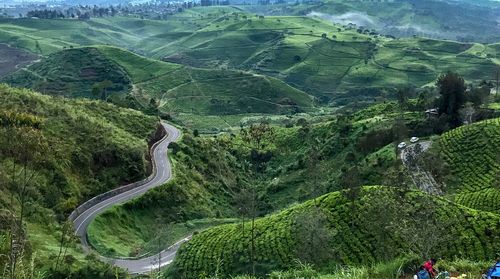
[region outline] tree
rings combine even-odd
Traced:
[[[461,123],[460,119],[459,112],[466,100],[465,92],[466,88],[464,79],[456,73],[452,72],[448,72],[438,78],[437,83],[439,90],[440,97],[438,102],[440,115],[445,114],[449,117],[448,121],[451,127],[458,127]]]
[[[467,101],[471,103],[472,103],[473,106],[477,108],[488,103],[490,95],[490,90],[491,90],[488,84],[483,84],[483,85],[479,87],[472,87],[467,95]]]
[[[408,109],[409,105],[408,104],[408,98],[411,92],[410,93],[410,88],[400,88],[396,91],[396,95],[399,107],[402,112]]]
[[[296,255],[301,262],[317,265],[321,265],[332,259],[334,252],[334,248],[332,244],[332,239],[336,232],[328,226],[329,224],[327,217],[321,208],[314,206],[295,216],[294,221],[295,227],[294,225],[296,245],[295,248]]]
[[[398,236],[406,243],[410,250],[424,259],[434,257],[439,254],[440,246],[450,241],[450,235],[447,228],[451,225],[449,220],[460,219],[447,216],[447,219],[439,218],[438,208],[434,200],[425,198],[416,203],[402,207],[400,215],[405,216],[397,221],[397,227],[396,231]]]
[[[403,116],[398,116],[400,117],[397,117],[393,125],[392,130],[393,138],[393,142],[396,144],[408,137],[408,127],[407,129]]]
[[[470,124],[473,122],[473,118],[475,111],[474,107],[473,107],[472,103],[468,102],[467,102],[464,107],[459,110],[460,120],[461,118],[462,123],[466,124]]]
[[[356,201],[359,197],[361,192],[361,187],[362,182],[360,176],[358,168],[355,166],[343,173],[341,177],[341,181],[342,187],[347,190],[342,192],[346,198],[349,202],[350,213],[354,215],[357,209],[356,205]],[[351,218],[351,222],[350,224],[351,228],[354,227],[355,218]]]
[[[306,170],[309,175],[312,189],[309,197],[314,199],[314,203],[317,207],[318,205],[316,198],[321,195],[325,193],[325,184],[322,179],[322,168],[320,164],[322,159],[321,152],[320,148],[322,143],[319,138],[315,138],[313,143],[310,148],[308,154],[307,168]]]
[[[100,81],[100,86],[102,90],[102,92],[101,99],[105,101],[108,98],[107,89],[113,85],[113,82],[109,80],[105,80],[101,82]]]
[[[36,166],[43,161],[45,152],[48,148],[47,142],[38,128],[32,127],[29,122],[19,121],[9,123],[4,121],[3,124],[7,126],[1,128],[1,133],[5,133],[6,137],[0,138],[0,156],[13,159],[10,175],[10,180],[7,185],[10,192],[10,217],[8,234],[9,244],[9,255],[7,255],[9,262],[6,268],[9,278],[17,278],[17,266],[22,263],[25,252],[25,237],[27,233],[24,223],[25,213],[34,187],[33,182],[37,177]],[[22,117],[17,114],[17,118]]]
[[[94,98],[102,98],[100,99],[104,101],[108,99],[107,89],[110,88],[113,84],[113,82],[109,80],[105,80],[94,84],[92,87],[91,93]]]
[[[249,127],[241,130],[240,134],[243,141],[250,154],[250,157],[248,162],[250,169],[257,181],[261,180],[267,164],[272,159],[272,152],[266,148],[273,143],[274,130],[267,122],[262,122],[259,124],[253,124]],[[258,215],[259,203],[258,205],[257,187],[257,183],[247,185],[242,197],[246,199],[242,202],[247,205],[245,209],[248,213],[248,217],[251,218],[251,254],[252,274],[255,275],[255,220]]]
[[[73,224],[71,221],[68,220],[63,223],[61,230],[61,237],[59,243],[59,250],[58,255],[56,259],[55,270],[58,270],[61,261],[66,259],[66,254],[68,246],[73,236],[74,236],[73,231],[74,231]]]

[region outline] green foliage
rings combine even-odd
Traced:
[[[420,201],[428,198],[436,207],[436,222],[445,224],[449,239],[443,240],[433,248],[434,254],[444,257],[468,257],[472,259],[483,259],[494,256],[496,247],[494,243],[497,236],[492,232],[498,230],[500,222],[499,216],[468,209],[449,202],[445,200],[418,192],[392,192],[388,189],[373,187],[364,189],[363,193],[357,201],[358,208],[355,212],[349,211],[348,202],[341,193],[335,192],[319,198],[320,207],[328,217],[330,227],[338,232],[332,239],[335,246],[335,261],[344,264],[370,264],[377,261],[377,250],[382,248],[376,237],[377,232],[369,229],[368,223],[376,226],[378,220],[367,211],[372,203],[383,197],[386,204],[399,204],[408,210],[407,215],[388,214],[388,225],[380,228],[386,240],[387,247],[395,257],[403,255],[412,249],[399,232],[398,225],[405,228],[410,225],[404,223],[412,218],[414,212],[426,210]],[[221,261],[222,274],[235,274],[248,272],[248,249],[250,238],[248,232],[243,231],[240,223],[215,227],[197,235],[182,247],[171,270],[172,274],[194,277],[213,274],[217,261]],[[257,255],[259,271],[265,273],[272,269],[290,267],[297,256],[294,254],[295,238],[292,232],[294,227],[293,216],[315,205],[310,201],[305,203],[260,219],[256,220],[257,240]],[[349,225],[353,217],[355,221],[355,230]]]
[[[69,97],[83,97],[99,99],[100,98],[106,100],[108,95],[127,93],[131,87],[131,81],[125,72],[119,67],[101,54],[97,48],[81,48],[79,49],[70,49],[50,55],[39,62],[33,64],[25,69],[21,69],[9,76],[3,78],[3,81],[18,87],[28,87],[43,93]]]
[[[158,110],[170,113],[183,113],[207,115],[228,115],[252,113],[286,114],[313,109],[312,98],[305,93],[290,86],[275,78],[228,70],[209,70],[192,68],[146,58],[115,47],[100,46],[69,49],[54,53],[25,69],[21,69],[2,80],[12,85],[32,88],[48,94],[109,100],[121,106],[134,108],[156,115]],[[150,105],[154,98],[154,106]]]
[[[440,97],[438,101],[439,105],[439,114],[446,114],[449,118],[449,122],[452,127],[456,127],[460,125],[462,121],[459,116],[459,111],[465,103],[466,99],[465,93],[466,87],[464,79],[457,74],[452,72],[448,72],[447,74],[441,75],[438,79],[436,83],[439,89]]]
[[[21,229],[24,246],[23,263],[27,268],[32,260],[40,272],[50,269],[49,274],[57,274],[56,278],[66,278],[72,274],[80,274],[79,278],[89,278],[109,267],[103,264],[82,266],[83,256],[73,240],[68,240],[68,256],[58,268],[54,263],[59,251],[59,240],[62,229],[57,223],[62,220],[79,204],[96,195],[126,182],[140,179],[146,176],[148,167],[145,159],[148,137],[154,130],[157,124],[157,120],[137,112],[97,101],[81,100],[70,100],[58,97],[49,97],[27,90],[15,89],[0,83],[0,118],[2,124],[0,128],[0,183],[7,186],[0,188],[0,208],[2,212],[0,235],[9,237],[11,224],[21,223],[15,234],[17,238]],[[20,179],[19,171],[26,172],[28,179]]]
[[[468,125],[455,129],[442,135],[439,141],[443,155],[450,168],[452,176],[447,183],[449,189],[457,193],[456,201],[469,207],[489,211],[498,212],[500,205],[498,202],[498,196],[500,191],[495,183],[498,179],[500,171],[500,160],[499,156],[500,152],[500,119],[497,118]]]
[[[471,44],[422,38],[389,39],[370,32],[358,33],[355,29],[347,28],[317,18],[302,16],[271,16],[252,21],[247,18],[253,15],[233,7],[228,11],[201,7],[197,9],[190,9],[170,17],[166,20],[142,20],[130,17],[116,17],[93,19],[88,21],[64,20],[6,19],[1,21],[0,41],[8,42],[12,45],[46,55],[64,47],[103,44],[126,48],[151,57],[181,64],[212,69],[235,69],[252,71],[278,78],[323,100],[334,100],[337,105],[351,104],[353,100],[364,103],[373,101],[373,97],[380,96],[388,88],[413,85],[419,87],[433,82],[438,74],[452,70],[456,71],[468,81],[479,81],[492,75],[499,63],[497,45]],[[133,83],[140,82],[173,70],[176,66],[171,65],[167,71],[159,70],[156,63],[146,66],[142,61],[134,71],[137,75]],[[169,80],[151,84],[148,90],[156,89],[158,95],[165,93],[160,91]],[[197,100],[206,104],[212,99],[228,102],[226,98],[221,99],[211,96],[205,100]],[[195,82],[185,90],[197,93]],[[253,107],[264,106],[267,102],[252,103],[246,100]],[[135,65],[135,59],[131,59],[124,68]],[[237,83],[239,79],[230,79],[229,83]],[[125,61],[117,55],[112,55],[118,60]],[[225,89],[227,84],[214,89]],[[191,78],[186,74],[181,78]]]
[[[172,152],[170,156],[173,162],[173,179],[162,186],[149,191],[143,196],[98,216],[90,225],[89,236],[90,241],[98,251],[109,255],[134,256],[138,253],[148,253],[159,249],[152,245],[156,237],[151,230],[151,226],[161,226],[168,227],[191,220],[206,218],[216,218],[234,216],[235,209],[232,198],[232,193],[236,192],[240,181],[246,180],[248,173],[243,170],[237,159],[228,147],[230,139],[222,138],[208,138],[194,137],[188,133],[184,133],[181,142],[170,146]],[[120,234],[108,234],[109,230],[114,231],[120,231]],[[177,234],[178,238],[187,236]],[[108,224],[114,224],[110,228]],[[219,222],[215,220],[213,224]],[[186,234],[190,231],[186,230]]]

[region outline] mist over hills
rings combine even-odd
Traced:
[[[202,0],[195,2],[72,0],[26,3],[8,0],[0,8],[0,279],[124,278],[201,279],[409,279],[428,258],[439,258],[436,269],[449,271],[452,278],[482,278],[500,249],[500,2],[483,0],[249,0]]]

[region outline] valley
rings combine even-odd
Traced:
[[[0,15],[0,274],[0,278],[273,278],[372,279],[411,278],[425,260],[436,257],[438,270],[480,279],[500,252],[500,99],[498,83],[500,44],[494,19],[500,7],[494,2],[415,1],[330,1],[317,1],[207,5],[203,2],[81,5],[63,4],[27,15]],[[422,22],[421,29],[397,28]],[[460,9],[468,10],[467,15],[457,19]]]

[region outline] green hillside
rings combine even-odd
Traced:
[[[183,139],[173,150],[171,157],[174,163],[175,178],[166,185],[155,189],[135,201],[115,208],[98,216],[90,226],[89,240],[98,251],[107,255],[134,256],[155,251],[158,247],[150,247],[157,237],[150,229],[151,224],[158,223],[157,218],[168,227],[173,223],[183,225],[190,220],[204,218],[233,218],[238,216],[240,190],[248,184],[257,187],[259,207],[262,214],[282,209],[293,203],[300,202],[325,193],[347,188],[352,184],[383,184],[392,179],[397,169],[397,156],[393,143],[396,139],[394,118],[398,116],[396,103],[386,103],[358,112],[349,119],[324,121],[314,124],[302,119],[292,122],[292,127],[273,127],[273,138],[266,140],[269,145],[265,152],[270,159],[264,172],[257,176],[248,169],[248,163],[253,161],[254,157],[240,135],[221,134],[216,137],[193,137],[191,133],[185,131]],[[417,127],[426,120],[420,113],[408,112],[404,120],[413,134],[422,135]],[[398,182],[400,186],[405,179],[398,176]],[[364,148],[368,143],[371,149]],[[121,231],[113,235],[112,231]]]
[[[93,247],[102,254],[123,257],[133,257],[158,251],[157,243],[159,238],[168,246],[193,231],[202,229],[215,224],[227,223],[232,220],[217,220],[217,218],[234,216],[235,209],[232,205],[232,195],[238,190],[236,181],[248,180],[248,174],[241,165],[241,161],[224,146],[224,142],[210,138],[198,138],[184,132],[182,141],[171,150],[171,157],[174,167],[174,178],[164,185],[148,192],[143,196],[125,204],[117,206],[110,210],[100,215],[90,224],[88,238]],[[164,229],[159,232],[151,229],[152,224]]]
[[[500,194],[499,182],[500,172],[500,119],[497,118],[476,123],[458,128],[442,135],[439,142],[453,177],[448,186],[449,190],[457,193],[456,198],[457,202],[469,207],[498,213],[500,209],[500,204],[499,200]]]
[[[9,230],[11,222],[17,222],[21,217],[21,208],[24,208],[23,241],[27,241],[23,263],[19,262],[19,272],[27,272],[32,258],[36,267],[36,272],[42,272],[52,269],[51,273],[60,277],[93,278],[99,274],[103,275],[115,273],[109,267],[90,258],[84,260],[84,255],[76,241],[71,240],[71,234],[64,235],[67,259],[60,259],[60,265],[56,267],[55,260],[59,252],[61,235],[65,218],[75,207],[92,197],[124,183],[138,180],[146,176],[148,165],[146,159],[147,141],[151,140],[157,124],[156,118],[147,116],[139,112],[96,101],[76,100],[45,96],[31,91],[14,89],[3,84],[0,87],[0,96],[2,100],[0,104],[0,180],[5,187],[0,188],[0,204],[2,223],[0,231],[0,254],[8,255]],[[7,266],[6,257],[1,257],[0,265]]]
[[[345,26],[314,17],[300,16],[260,16],[230,7],[221,7],[188,9],[165,20],[142,20],[131,17],[116,17],[92,19],[88,21],[64,20],[41,20],[41,25],[36,19],[0,19],[0,41],[10,41],[12,45],[45,55],[62,49],[54,48],[56,44],[67,47],[106,44],[125,48],[146,56],[196,67],[215,69],[237,69],[272,76],[310,94],[329,100],[333,99],[339,105],[349,104],[353,100],[370,101],[381,93],[382,89],[408,85],[419,87],[434,82],[436,76],[449,70],[454,70],[470,81],[492,80],[499,63],[496,44],[463,43],[423,38],[413,38],[391,39],[380,35],[371,29]],[[189,110],[193,108],[185,107],[181,110]],[[74,35],[77,29],[78,36]]]
[[[122,49],[111,47],[98,46],[63,50],[52,54],[43,60],[2,79],[11,85],[29,87],[48,94],[78,97],[103,98],[103,90],[110,99],[119,104],[131,105],[140,109],[148,110],[153,99],[158,103],[160,110],[170,113],[185,113],[201,115],[230,115],[252,113],[282,114],[313,109],[313,99],[305,93],[290,86],[277,79],[240,71],[199,69],[145,58]],[[103,89],[99,87],[105,81],[110,81],[109,85]],[[96,86],[100,88],[95,95],[93,90]]]
[[[158,47],[167,45],[174,39],[187,36],[193,31],[199,29],[211,21],[216,19],[225,13],[238,10],[230,7],[213,7],[215,8],[190,9],[183,13],[171,16],[168,21],[160,20],[146,20],[135,17],[117,17],[93,18],[87,21],[72,19],[0,18],[0,42],[9,44],[14,47],[22,48],[41,55],[45,55],[71,47],[104,44],[127,48],[143,54],[152,55]]]
[[[105,89],[108,95],[123,94],[127,93],[131,88],[131,83],[130,79],[124,71],[117,65],[108,59],[95,48],[79,48],[77,49],[70,49],[52,54],[38,62],[31,65],[25,69],[21,69],[13,74],[3,78],[3,81],[17,87],[26,87],[46,94],[70,97],[81,97],[102,98],[101,93],[92,96],[92,88],[105,80],[111,81],[111,85]]]
[[[386,259],[408,254],[414,247],[410,246],[404,235],[399,233],[395,226],[375,229],[370,221],[379,215],[372,215],[378,209],[380,215],[385,215],[387,220],[379,220],[385,224],[399,223],[407,221],[424,211],[423,207],[432,206],[433,222],[446,223],[446,240],[442,239],[433,249],[433,255],[448,257],[459,255],[475,259],[482,259],[494,256],[496,250],[495,241],[500,222],[500,216],[473,210],[454,204],[440,198],[427,196],[419,192],[405,192],[377,187],[367,187],[353,201],[346,198],[346,193],[336,192],[323,196],[317,200],[318,207],[311,201],[257,220],[255,226],[255,251],[258,274],[264,274],[273,269],[281,269],[293,265],[293,260],[300,257],[297,241],[300,239],[297,216],[304,212],[322,212],[327,220],[325,227],[333,232],[331,240],[333,261],[343,264],[370,264],[381,260],[384,251]],[[219,226],[200,233],[182,247],[170,272],[176,276],[197,277],[201,275],[247,273],[251,273],[249,253],[251,245],[250,223],[246,222],[246,231],[238,224]],[[418,227],[422,230],[433,230],[435,227],[423,228]],[[323,243],[322,249],[328,249],[328,243]],[[416,224],[409,222],[406,229]],[[395,212],[405,207],[405,212]]]
[[[206,67],[226,65],[255,71],[278,77],[287,82],[309,93],[329,99],[353,98],[358,89],[364,88],[362,95],[366,98],[370,96],[368,88],[378,89],[406,85],[422,86],[434,81],[438,74],[450,70],[457,71],[468,80],[473,81],[493,78],[498,63],[496,59],[498,52],[494,45],[466,44],[456,42],[417,38],[399,39],[388,39],[369,32],[360,33],[354,28],[347,28],[317,19],[305,17],[286,17],[282,16],[244,19],[240,16],[230,15],[227,19],[200,30],[187,39],[181,42],[183,49],[165,58],[170,61]]]
[[[494,23],[498,14],[498,1],[467,1],[425,0],[417,1],[413,0],[387,1],[355,1],[329,0],[327,1],[275,5],[270,9],[264,5],[253,5],[245,8],[248,12],[267,15],[315,15],[334,22],[345,24],[354,23],[360,26],[398,37],[410,37],[414,35],[421,36],[454,40],[485,42],[498,42],[500,28]],[[466,15],[462,12],[466,10]]]

